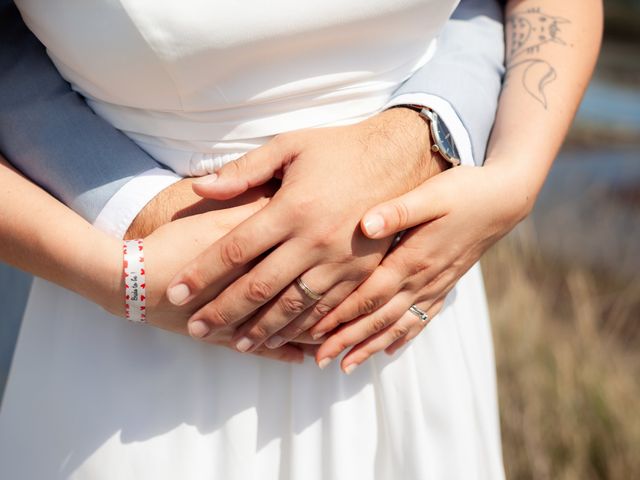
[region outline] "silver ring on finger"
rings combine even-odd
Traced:
[[[414,304],[413,303],[408,310],[419,318],[425,324],[429,323],[430,318],[428,314]]]
[[[321,299],[323,295],[316,292],[309,287],[301,278],[302,277],[297,277],[296,279],[296,283],[298,286],[303,292],[307,297],[315,301],[317,301]]]

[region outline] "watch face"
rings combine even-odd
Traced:
[[[432,123],[434,136],[442,152],[450,159],[454,159],[458,162],[459,158],[457,149],[453,141],[451,133],[442,120],[438,116],[436,121]]]

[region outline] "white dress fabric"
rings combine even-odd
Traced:
[[[474,266],[449,295],[444,309],[416,339],[393,358],[380,354],[346,377],[335,362],[322,372],[309,358],[301,365],[284,364],[207,345],[153,328],[140,327],[112,316],[74,294],[42,280],[34,281],[0,415],[0,477],[15,480],[58,479],[205,479],[244,480],[503,479],[491,334],[480,270]],[[299,128],[352,123],[378,112],[388,102],[391,91],[428,60],[436,45],[433,40],[453,9],[456,0],[273,0],[214,1],[196,0],[18,0],[24,19],[45,45],[62,74],[83,94],[95,110],[129,135],[158,160],[183,176],[208,173],[280,132]]]

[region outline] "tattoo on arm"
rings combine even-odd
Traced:
[[[511,13],[506,19],[507,35],[507,69],[505,82],[518,72],[520,72],[522,84],[526,91],[547,110],[548,104],[545,88],[557,78],[557,73],[554,67],[547,61],[537,56],[545,45],[552,43],[566,46],[566,42],[562,38],[562,25],[571,23],[567,19],[546,14],[539,8],[531,8],[526,10]]]

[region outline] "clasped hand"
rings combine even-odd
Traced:
[[[237,350],[249,352],[269,340],[268,346],[274,348],[306,331],[349,296],[378,266],[391,244],[391,236],[370,240],[359,229],[360,219],[369,208],[407,192],[422,184],[433,172],[426,124],[409,109],[393,109],[355,125],[297,131],[277,136],[265,145],[225,166],[214,175],[202,179],[193,187],[199,195],[220,200],[234,197],[276,177],[282,178],[282,185],[267,205],[208,248],[175,276],[168,290],[168,299],[177,306],[210,300],[189,318],[189,332],[194,338],[206,338],[221,329],[236,328],[234,339]],[[316,302],[304,293],[295,281],[298,277],[323,297]],[[257,262],[247,273],[246,266],[251,262]]]

